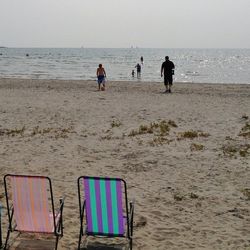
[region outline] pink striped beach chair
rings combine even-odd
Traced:
[[[34,176],[16,175],[8,174],[4,176],[4,182],[9,224],[4,249],[7,248],[10,233],[15,231],[29,233],[52,234],[56,236],[56,240],[55,249],[57,249],[59,238],[63,236],[63,217],[62,217],[64,202],[64,198],[60,199],[60,208],[55,212],[54,204],[51,180],[47,177],[43,176]]]
[[[128,239],[130,249],[132,250],[133,224],[134,205],[133,201],[128,204],[126,183],[124,180],[117,178],[110,178],[96,177],[82,176],[78,178],[78,190],[80,214],[80,232],[79,236],[78,249],[80,249],[81,242],[84,235],[86,239],[88,236],[115,237],[124,237]]]

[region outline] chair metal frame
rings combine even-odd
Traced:
[[[80,250],[81,241],[83,236],[88,237],[86,236],[106,237],[110,238],[117,237],[127,238],[129,240],[129,244],[130,250],[132,250],[133,236],[133,226],[134,206],[134,202],[129,202],[129,206],[128,208],[127,188],[126,181],[120,178],[99,177],[85,176],[80,176],[77,181],[78,183],[78,195],[79,201],[80,223],[80,229],[78,245],[78,250]],[[111,180],[120,181],[123,183],[124,189],[124,198],[126,211],[126,222],[127,226],[126,233],[124,234],[118,234],[95,233],[91,232],[91,233],[87,232],[87,218],[85,218],[86,220],[85,224],[86,222],[85,231],[84,228],[84,213],[86,208],[86,204],[85,195],[81,195],[81,193],[84,193],[83,185],[81,181],[82,180],[85,178],[89,178],[97,180]],[[84,201],[83,199],[84,196]]]
[[[49,177],[45,176],[24,175],[5,174],[4,178],[4,182],[6,201],[8,216],[8,220],[9,224],[6,238],[4,248],[4,250],[8,247],[7,246],[11,231],[12,232],[19,232],[32,233],[37,234],[35,233],[44,234],[54,234],[56,237],[55,249],[57,249],[58,245],[59,238],[63,237],[63,213],[64,203],[65,197],[59,199],[60,205],[59,209],[57,210],[57,214],[60,213],[60,216],[58,221],[56,224],[56,215],[55,211],[53,195],[51,179]],[[10,204],[9,198],[9,194],[7,185],[8,181],[7,178],[10,177],[15,177],[36,178],[40,178],[47,179],[47,180],[49,184],[50,193],[50,197],[47,198],[52,200],[51,201],[51,206],[53,217],[54,231],[52,232],[39,232],[27,231],[17,230],[16,227],[17,225],[13,226],[13,222],[14,210],[13,204]]]
[[[0,249],[2,249],[2,232],[1,221],[2,209],[2,205],[0,202]]]

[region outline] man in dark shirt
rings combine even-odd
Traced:
[[[138,62],[137,65],[135,67],[137,70],[137,78],[140,78],[141,76],[141,66]]]
[[[169,60],[169,58],[167,55],[165,58],[165,62],[162,63],[161,70],[161,76],[162,78],[164,72],[164,84],[166,88],[166,94],[167,92],[171,93],[171,89],[173,82],[173,78],[172,76],[174,73],[175,66],[173,62]]]

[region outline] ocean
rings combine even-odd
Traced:
[[[133,48],[116,49],[108,48],[0,48],[0,78],[49,79],[82,80],[95,80],[98,64],[102,63],[107,73],[107,80],[132,81],[136,81],[161,82],[160,71],[161,65],[166,55],[174,62],[176,68],[175,70],[174,81],[181,82],[208,83],[241,83],[250,84],[250,49],[155,49]],[[133,78],[131,72],[139,62],[142,55],[144,60],[141,79]]]

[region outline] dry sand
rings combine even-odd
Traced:
[[[77,186],[77,178],[81,175],[120,177],[127,181],[129,198],[136,200],[135,215],[134,249],[148,250],[159,249],[250,249],[250,129],[247,125],[250,121],[250,85],[181,84],[175,83],[172,94],[163,94],[163,83],[123,82],[109,82],[107,90],[98,92],[95,81],[73,81],[0,79],[0,86],[0,182],[0,202],[5,205],[3,185],[3,176],[8,173],[46,175],[52,178],[55,197],[66,195],[64,215],[64,236],[59,243],[59,249],[76,249],[79,230]],[[24,240],[14,249],[29,249]],[[3,229],[5,234],[7,217],[4,210],[3,217]],[[17,132],[23,128],[23,133]],[[157,125],[161,124],[162,131]]]

